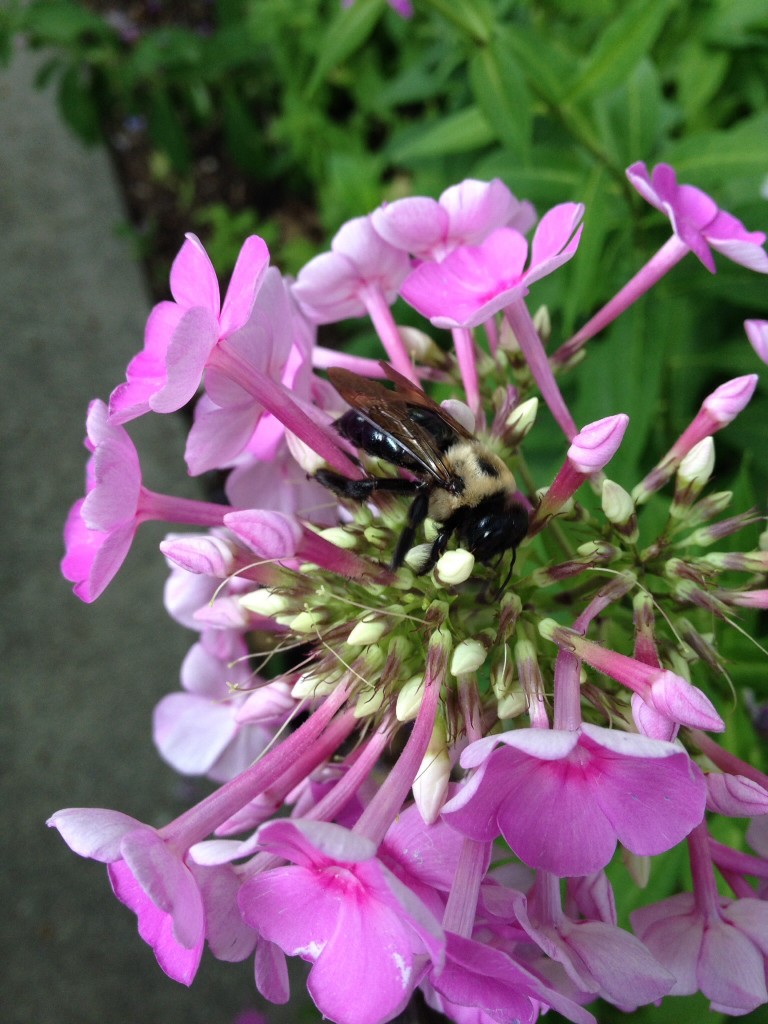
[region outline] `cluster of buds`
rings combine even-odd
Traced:
[[[117,573],[140,523],[150,518],[194,528],[167,536],[160,549],[172,567],[164,598],[171,617],[199,634],[181,669],[181,689],[162,699],[154,715],[154,738],[161,755],[181,773],[208,776],[219,787],[168,825],[156,829],[113,810],[69,808],[49,819],[76,853],[107,863],[113,891],[138,917],[140,933],[169,977],[190,985],[204,949],[226,962],[254,959],[257,989],[273,1003],[290,999],[286,956],[309,961],[308,990],[323,1015],[338,1024],[384,1024],[402,1011],[418,988],[430,1006],[454,1021],[534,1020],[550,1007],[578,1024],[595,1022],[587,1006],[599,997],[625,1009],[700,990],[719,1012],[740,1015],[768,1002],[768,778],[710,737],[726,728],[718,708],[730,682],[717,638],[748,608],[768,608],[768,531],[753,551],[717,551],[722,538],[759,532],[757,511],[729,511],[732,495],[707,489],[714,467],[714,436],[747,405],[758,382],[754,374],[725,382],[707,397],[689,426],[631,493],[605,474],[631,424],[622,410],[601,409],[597,421],[578,427],[557,383],[589,341],[691,251],[713,271],[712,249],[759,273],[768,273],[764,241],[692,186],[678,186],[672,168],[632,166],[629,181],[672,223],[672,238],[590,322],[548,356],[549,313],[528,310],[529,286],[577,255],[584,209],[577,202],[558,205],[539,218],[501,182],[464,181],[439,197],[400,199],[350,223],[291,282],[279,275],[258,236],[245,241],[223,302],[214,270],[199,240],[189,235],[171,269],[171,300],[153,308],[143,346],[108,402],[92,402],[87,421],[88,489],[66,521],[63,572],[83,601],[95,600]],[[386,375],[381,362],[328,349],[317,343],[317,325],[369,316],[389,364],[415,388],[444,388],[446,413],[516,475],[514,499],[529,517],[526,537],[489,565],[452,539],[427,573],[420,543],[393,569],[391,557],[414,514],[404,496],[409,468],[354,449],[335,426],[346,405],[321,371],[337,367],[371,379]],[[184,500],[147,489],[125,424],[143,414],[172,412],[197,399],[185,456],[190,474],[226,470],[226,504]],[[688,843],[693,888],[633,911],[630,930],[620,927],[607,869],[620,843],[624,886],[643,886],[654,856]],[[525,451],[542,404],[562,433],[562,466],[552,479],[536,480]],[[713,841],[708,814],[751,819],[748,854]],[[399,296],[428,320],[425,331],[397,326],[390,307]],[[316,477],[319,470],[357,482],[361,501],[330,492]],[[758,355],[765,356],[766,324],[752,320],[746,332]],[[429,551],[443,523],[426,520],[421,538]],[[732,895],[718,893],[716,869]],[[450,330],[449,346],[431,328]],[[380,477],[390,486],[360,487]]]

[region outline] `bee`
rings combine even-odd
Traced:
[[[386,363],[380,363],[394,389],[341,368],[330,369],[327,373],[338,394],[352,407],[333,423],[339,434],[360,450],[408,472],[410,477],[350,479],[327,469],[318,470],[315,478],[339,497],[363,502],[379,491],[413,496],[405,525],[390,562],[393,570],[402,565],[420,527],[428,517],[437,523],[437,534],[425,562],[419,567],[418,576],[430,571],[446,549],[452,535],[482,563],[487,563],[512,549],[513,558],[528,529],[528,512],[515,497],[515,479],[506,464],[446,411],[430,399],[422,390]]]

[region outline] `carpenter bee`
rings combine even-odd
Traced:
[[[384,362],[380,364],[394,389],[341,368],[329,369],[328,376],[341,397],[352,407],[333,423],[338,433],[362,451],[407,471],[410,477],[350,479],[327,469],[316,473],[318,481],[340,497],[363,501],[378,491],[413,496],[406,523],[391,561],[392,570],[400,567],[413,544],[418,529],[427,517],[435,521],[439,530],[426,560],[417,574],[429,573],[445,550],[452,533],[483,564],[512,548],[513,556],[528,530],[528,512],[514,497],[516,487],[514,477],[504,462],[417,386]]]

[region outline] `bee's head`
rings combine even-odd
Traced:
[[[462,531],[462,539],[477,561],[485,563],[511,548],[516,548],[526,535],[528,528],[528,513],[523,506],[515,503],[501,511],[490,512],[468,522]]]

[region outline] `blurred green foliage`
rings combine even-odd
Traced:
[[[180,202],[189,204],[189,226],[206,234],[217,267],[226,274],[245,235],[256,230],[267,238],[278,265],[294,273],[346,219],[369,212],[383,200],[414,194],[435,195],[465,177],[501,177],[519,197],[531,199],[540,211],[560,201],[586,202],[585,232],[576,259],[534,287],[532,299],[549,304],[553,317],[553,346],[569,336],[644,263],[669,235],[669,224],[629,188],[623,171],[635,160],[672,163],[682,180],[703,188],[752,230],[768,229],[768,4],[763,0],[504,0],[416,0],[413,20],[402,20],[381,0],[357,0],[348,10],[331,0],[211,0],[209,24],[131,24],[129,12],[141,4],[83,5],[72,0],[10,0],[0,12],[0,56],[10,59],[17,36],[45,53],[39,83],[56,89],[62,117],[85,142],[100,141],[106,124],[134,119],[145,125],[158,172],[173,177]],[[727,378],[761,369],[741,327],[745,317],[768,318],[766,278],[720,258],[713,277],[690,255],[654,291],[588,346],[587,362],[562,384],[580,423],[623,409],[632,417],[617,481],[630,488],[681,431],[705,395]],[[735,425],[718,437],[717,489],[734,488],[740,509],[765,503],[768,474],[768,402],[761,392]],[[252,206],[232,211],[218,202],[196,209],[190,182],[195,162],[214,151],[248,178]],[[762,701],[768,700],[764,655],[734,631],[725,640],[731,677]],[[703,1002],[666,1000],[663,1007],[634,1014],[636,1020],[701,1020]],[[531,442],[531,464],[557,465],[562,439],[536,428]],[[745,714],[734,713],[726,742],[749,760],[756,740]],[[740,620],[748,633],[765,635],[757,615]],[[600,1021],[618,1020],[615,1010],[605,1009]],[[406,321],[414,314],[399,305],[396,315]],[[679,864],[666,879],[671,890]]]

